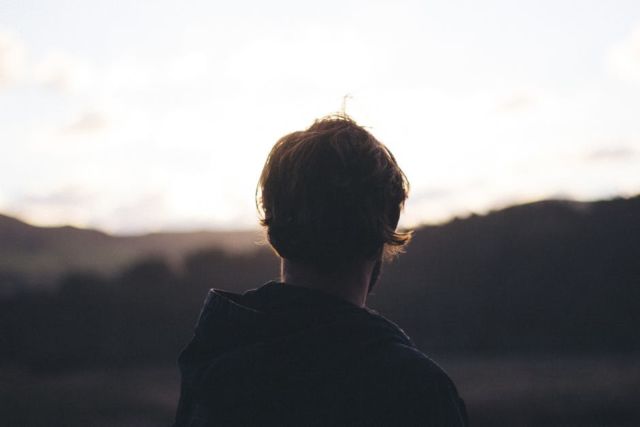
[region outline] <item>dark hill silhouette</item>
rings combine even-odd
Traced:
[[[263,237],[256,231],[214,231],[168,232],[129,236],[116,236],[92,229],[82,229],[69,226],[57,227],[37,227],[8,216],[0,215],[0,294],[8,292],[16,287],[18,282],[25,286],[48,288],[63,274],[70,271],[92,271],[107,275],[114,274],[137,260],[153,255],[161,256],[173,262],[178,261],[188,253],[202,248],[215,247],[234,253],[252,251]]]
[[[575,350],[640,349],[640,336],[634,329],[640,322],[640,196],[635,198],[585,203],[551,200],[507,208],[487,215],[455,220],[442,226],[424,227],[418,230],[408,251],[386,270],[382,284],[370,302],[384,312],[393,313],[401,324],[406,324],[409,332],[431,348],[464,351],[524,351],[550,348]]]

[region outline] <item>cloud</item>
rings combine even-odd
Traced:
[[[54,51],[47,54],[42,61],[36,65],[34,73],[37,82],[51,89],[64,93],[74,93],[87,88],[91,83],[93,73],[89,66],[79,59],[67,53],[59,51]]]
[[[17,204],[21,206],[33,206],[56,208],[76,205],[85,204],[94,200],[95,196],[94,194],[75,187],[66,187],[48,193],[38,194],[29,194],[24,196],[17,200]]]
[[[497,110],[500,112],[504,112],[508,113],[515,112],[519,112],[530,108],[535,105],[536,99],[530,95],[525,93],[514,93],[499,104]]]
[[[105,215],[94,218],[90,221],[92,225],[115,233],[128,234],[142,231],[147,232],[156,231],[162,229],[168,223],[167,212],[167,201],[164,193],[157,192],[141,193],[124,201],[121,200]]]
[[[22,42],[17,37],[12,34],[4,32],[0,32],[0,89],[8,87],[20,81],[24,76],[26,68],[26,49]]]
[[[631,31],[628,37],[611,47],[606,58],[606,64],[608,69],[611,74],[623,80],[638,83],[640,83],[640,24]]]
[[[157,192],[141,192],[131,195],[114,194],[108,191],[92,190],[88,188],[75,185],[69,185],[48,191],[26,194],[13,199],[6,207],[6,211],[15,214],[31,223],[47,226],[56,225],[70,225],[102,229],[109,232],[128,233],[143,231],[152,231],[161,229],[172,219],[167,216],[167,206],[164,194]]]
[[[418,202],[427,201],[442,200],[443,198],[447,198],[455,194],[455,190],[450,188],[436,187],[430,188],[424,188],[419,190],[413,194],[410,194],[410,196],[414,201]]]
[[[610,161],[625,161],[635,157],[639,154],[634,148],[626,146],[619,146],[615,147],[603,147],[595,149],[586,154],[586,160],[591,162]]]
[[[101,131],[108,127],[109,122],[105,115],[102,113],[94,111],[87,111],[76,120],[67,126],[63,128],[63,133],[68,134],[88,133]]]
[[[32,86],[39,85],[64,93],[76,93],[88,89],[95,80],[96,70],[84,61],[68,53],[58,50],[50,51],[40,59],[27,61],[27,48],[21,39],[14,32],[0,31],[0,89],[12,86],[22,82]]]
[[[31,223],[42,225],[51,225],[72,224],[78,226],[85,226],[87,214],[94,211],[96,205],[100,200],[95,192],[74,185],[70,185],[47,191],[27,193],[9,200],[5,207],[7,211],[17,215]]]

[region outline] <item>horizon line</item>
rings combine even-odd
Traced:
[[[139,237],[151,235],[166,234],[237,233],[262,232],[263,227],[258,224],[257,219],[255,227],[247,227],[241,226],[237,228],[192,226],[187,225],[178,227],[169,227],[150,230],[130,231],[115,231],[102,228],[98,226],[84,226],[72,223],[50,224],[40,224],[35,221],[30,221],[19,214],[6,212],[0,212],[0,216],[12,219],[31,227],[46,229],[61,229],[68,228],[96,232],[115,237]],[[563,202],[584,204],[610,201],[622,199],[627,200],[640,196],[640,192],[633,195],[627,195],[619,194],[608,197],[583,199],[565,196],[538,198],[528,200],[497,203],[492,207],[481,211],[473,210],[467,210],[456,213],[443,220],[437,221],[424,221],[408,227],[401,226],[400,229],[413,230],[431,226],[441,226],[457,220],[461,220],[476,216],[486,216],[492,213],[515,207],[547,202]]]

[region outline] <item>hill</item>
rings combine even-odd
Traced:
[[[96,230],[75,228],[70,226],[58,227],[37,227],[8,216],[0,215],[0,293],[5,293],[18,286],[41,287],[49,287],[63,274],[69,271],[92,271],[107,275],[112,274],[140,259],[153,255],[164,257],[174,263],[178,262],[188,253],[204,248],[219,248],[232,253],[244,252],[254,250],[263,236],[257,231],[208,231],[155,233],[135,236],[115,236]]]
[[[382,282],[394,284],[379,287],[380,298],[372,297],[373,302],[393,301],[399,293],[407,293],[414,297],[441,291],[449,295],[459,291],[464,299],[477,298],[477,302],[489,299],[484,289],[501,289],[505,292],[513,286],[532,299],[538,288],[569,286],[598,287],[603,283],[635,280],[640,286],[640,195],[632,198],[592,202],[578,202],[562,200],[548,200],[510,207],[481,216],[473,215],[440,225],[423,226],[417,229],[407,252],[386,269]],[[36,227],[7,216],[0,215],[0,294],[6,294],[18,289],[49,288],[65,273],[72,271],[88,271],[111,275],[142,259],[155,255],[166,259],[174,266],[191,253],[207,249],[220,249],[232,254],[246,253],[261,247],[256,243],[264,239],[259,231],[202,231],[182,233],[159,233],[136,236],[114,236],[95,230],[66,227]]]
[[[583,203],[558,200],[550,200],[512,207],[480,216],[472,216],[442,225],[419,228],[407,252],[387,268],[381,284],[370,300],[372,305],[393,315],[400,324],[407,325],[408,332],[430,348],[464,351],[528,351],[534,348],[548,348],[573,350],[640,349],[640,336],[634,331],[640,323],[640,197]]]

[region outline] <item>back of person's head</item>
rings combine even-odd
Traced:
[[[408,181],[390,151],[367,131],[345,115],[335,115],[316,121],[307,130],[294,132],[283,137],[274,145],[264,166],[258,185],[258,204],[262,211],[262,225],[267,227],[268,240],[280,256],[286,260],[321,269],[335,269],[347,268],[355,262],[383,257],[387,259],[400,252],[410,238],[410,233],[396,231],[401,210],[408,193]]]

